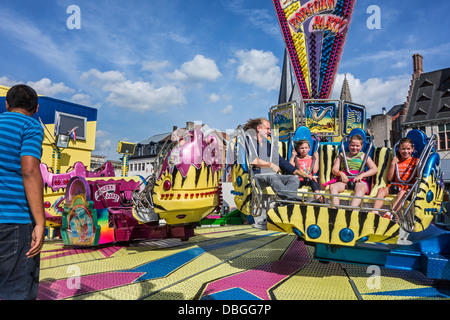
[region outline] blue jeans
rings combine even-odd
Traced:
[[[33,224],[0,224],[0,299],[5,300],[35,300],[37,297],[39,282],[40,253],[33,258],[27,258],[26,255],[30,248],[33,229]]]

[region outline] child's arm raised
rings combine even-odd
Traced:
[[[395,173],[396,165],[399,161],[398,157],[396,155],[392,160],[390,164],[389,169],[387,175],[388,182],[389,181],[393,181]]]

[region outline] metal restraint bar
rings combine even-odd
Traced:
[[[153,212],[153,206],[154,208],[153,200],[151,194],[153,190],[155,183],[161,172],[164,161],[168,154],[173,148],[177,142],[168,140],[166,141],[156,157],[154,169],[153,174],[149,175],[135,190],[133,190],[131,199],[137,211],[145,213],[149,213]],[[143,184],[146,186],[144,188],[141,192],[140,190]]]
[[[367,135],[366,137],[362,137],[363,139],[366,138],[365,145],[368,146],[363,152],[364,152],[366,156],[364,158],[363,162],[359,171],[357,174],[347,176],[350,178],[354,178],[356,177],[364,171],[366,166],[367,160],[373,147],[373,141],[369,135],[369,141],[367,141]],[[348,135],[341,140],[341,149],[344,154],[345,154],[345,141],[350,139],[350,135]],[[347,157],[345,156],[343,157],[344,161],[344,164],[347,172],[350,173],[350,170],[348,164]]]
[[[407,232],[413,232],[416,219],[413,206],[416,199],[420,184],[426,164],[431,154],[435,149],[437,141],[437,136],[433,134],[428,141],[427,145],[423,149],[419,158],[419,162],[410,178],[406,181],[400,178],[398,170],[398,166],[396,166],[396,171],[397,177],[401,183],[394,183],[392,184],[407,185],[411,186],[410,190],[393,210],[397,215],[399,219],[399,224],[402,229]],[[405,210],[405,203],[411,196],[411,200]],[[415,177],[417,178],[414,184],[409,183]],[[416,177],[416,172],[418,172]]]

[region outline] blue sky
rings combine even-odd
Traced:
[[[272,2],[268,0],[131,0],[127,1],[107,0],[13,0],[0,0],[0,85],[10,86],[19,83],[26,83],[32,86],[41,94],[78,103],[98,109],[96,153],[105,155],[109,158],[117,158],[116,150],[118,141],[140,142],[153,135],[171,131],[173,126],[183,127],[187,121],[198,121],[220,130],[233,129],[252,117],[266,116],[270,107],[277,104],[284,51],[284,44]],[[413,53],[424,55],[424,72],[450,67],[450,41],[446,25],[450,8],[450,1],[386,0],[357,0],[334,88],[334,97],[339,94],[345,72],[350,84],[353,101],[367,106],[369,115],[380,113],[383,107],[389,108],[405,101],[411,78]],[[80,7],[80,29],[69,29],[66,22],[72,15],[66,11],[71,4]],[[366,22],[373,14],[367,10],[373,4],[380,8],[380,29],[369,29]]]

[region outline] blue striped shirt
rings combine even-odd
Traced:
[[[28,224],[33,221],[32,214],[27,201],[24,189],[21,171],[21,156],[32,156],[40,160],[42,155],[43,129],[39,122],[35,119],[29,116],[14,112],[5,112],[0,115],[0,223],[7,224]]]

